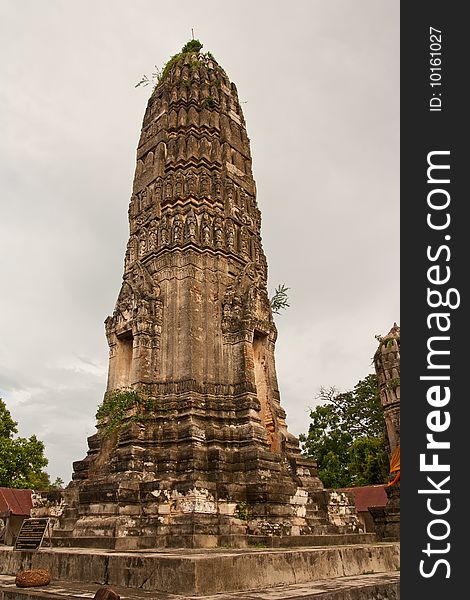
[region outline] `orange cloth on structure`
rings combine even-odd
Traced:
[[[388,483],[388,486],[394,485],[396,483],[400,480],[400,446],[397,446],[391,458],[390,463],[390,474],[395,474],[394,479]]]

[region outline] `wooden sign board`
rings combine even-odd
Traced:
[[[14,550],[25,551],[37,551],[41,546],[47,529],[49,532],[49,518],[30,518],[24,520],[16,540]]]

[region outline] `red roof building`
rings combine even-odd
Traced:
[[[24,519],[30,517],[32,506],[32,490],[6,488],[0,487],[0,542],[9,545],[13,545],[15,541]]]
[[[30,517],[32,506],[32,490],[5,488],[0,487],[0,517],[7,517],[11,515],[18,516],[23,516]]]
[[[337,491],[353,492],[355,504],[359,519],[364,526],[366,532],[373,532],[375,529],[372,516],[369,512],[369,507],[383,507],[386,505],[388,497],[387,496],[384,485],[372,485],[368,486],[364,486],[344,488]]]
[[[370,506],[385,506],[387,500],[387,496],[385,490],[384,485],[372,485],[366,486],[344,488],[340,491],[345,491],[352,492],[354,495],[356,508],[358,512],[362,512],[367,511]]]

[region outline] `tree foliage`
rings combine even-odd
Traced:
[[[279,284],[275,290],[270,302],[273,314],[280,314],[280,310],[285,309],[290,306],[288,302],[288,296],[287,292],[290,288],[287,287],[283,284]]]
[[[376,375],[370,374],[364,379],[358,382],[352,391],[340,393],[333,387],[328,389],[322,388],[317,398],[321,403],[310,412],[310,426],[307,434],[300,436],[304,453],[317,460],[320,478],[326,487],[345,487],[385,483],[387,479],[388,469],[388,459],[385,446],[383,409],[380,401]]]
[[[51,484],[49,476],[43,469],[48,463],[48,459],[44,456],[44,444],[34,435],[28,438],[15,437],[18,431],[17,424],[12,418],[4,402],[0,398],[0,487],[6,487],[32,489],[43,489],[51,487],[57,483]]]

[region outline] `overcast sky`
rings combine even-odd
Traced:
[[[191,28],[236,84],[246,119],[262,221],[263,246],[268,259],[270,291],[280,282],[290,287],[290,308],[276,319],[279,333],[276,349],[277,374],[289,429],[296,435],[308,429],[308,412],[321,385],[349,389],[374,369],[370,362],[377,345],[374,335],[387,333],[399,314],[399,3],[387,0],[208,1],[110,0],[0,0],[0,288],[0,392],[24,436],[35,434],[45,442],[50,476],[70,481],[72,461],[84,458],[87,448],[86,437],[94,433],[94,415],[106,386],[107,350],[103,321],[113,310],[121,282],[128,232],[127,211],[135,166],[136,147],[150,88],[134,88],[142,76],[161,66],[191,38]]]

